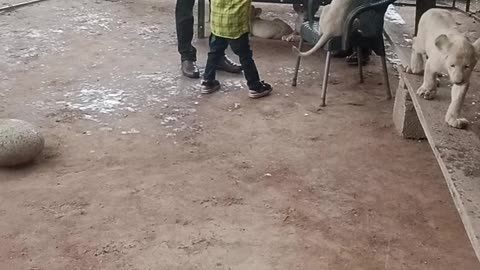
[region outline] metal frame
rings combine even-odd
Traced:
[[[437,1],[435,0],[416,0],[416,4],[402,3],[398,3],[394,5],[401,6],[414,6],[416,7],[415,30],[415,35],[416,35],[418,28],[418,24],[421,17],[428,9],[433,8],[439,8],[454,9],[462,12],[470,16],[478,21],[480,21],[480,17],[471,12],[470,11],[471,4],[471,0],[466,0],[465,3],[465,10],[461,9],[457,6],[457,1],[453,0],[451,6],[441,5],[437,5]]]
[[[465,5],[465,10],[461,9],[460,8],[456,6],[457,1],[455,0],[453,0],[451,8],[458,10],[472,17],[478,21],[480,21],[480,16],[478,16],[473,12],[469,9],[471,9],[471,0],[466,0]],[[480,12],[480,9],[479,9],[475,11],[478,12]]]
[[[416,9],[415,28],[415,35],[416,35],[418,30],[418,26],[421,16],[428,10],[436,7],[436,0],[416,0]]]
[[[205,38],[205,0],[198,0],[198,14],[197,21],[198,19],[197,30],[197,35],[199,39],[201,38]]]

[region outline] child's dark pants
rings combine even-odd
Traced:
[[[239,60],[243,70],[248,86],[250,90],[258,90],[262,88],[259,76],[253,57],[252,51],[249,44],[249,34],[245,33],[237,39],[231,39],[219,37],[211,33],[209,40],[209,45],[210,49],[204,74],[204,80],[211,81],[215,80],[216,76],[216,68],[218,64],[223,58],[225,54],[225,51],[229,44],[234,53],[239,56]]]

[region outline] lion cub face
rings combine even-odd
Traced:
[[[472,72],[480,56],[480,38],[472,45],[465,37],[441,35],[436,39],[435,44],[445,58],[444,64],[449,76],[451,82],[457,85],[461,85],[468,83]]]

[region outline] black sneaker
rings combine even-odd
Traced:
[[[333,51],[331,55],[333,56],[331,57],[340,58],[344,58],[350,56],[353,52],[352,50],[348,50],[344,51],[345,50],[341,50],[339,51]]]
[[[224,56],[223,58],[217,66],[217,70],[220,70],[225,71],[231,73],[241,73],[242,71],[242,69],[241,65],[238,64],[229,59],[227,56]]]
[[[250,98],[255,99],[257,99],[269,95],[272,91],[273,90],[271,85],[262,81],[261,83],[262,85],[260,89],[256,90],[249,89],[249,94],[248,94]]]
[[[354,52],[354,53],[347,57],[346,58],[346,63],[350,65],[358,65],[358,56],[356,52]],[[367,65],[370,60],[370,56],[368,55],[362,54],[362,57],[361,62],[362,66],[363,66]]]
[[[220,89],[220,83],[218,80],[206,81],[208,80],[203,80],[201,84],[203,86],[201,92],[201,94],[210,94]]]

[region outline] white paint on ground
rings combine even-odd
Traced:
[[[221,83],[224,91],[225,90],[231,90],[245,88],[243,89],[248,89],[248,88],[244,79],[243,78],[241,79],[227,79],[222,82]]]
[[[106,31],[111,31],[111,23],[114,21],[110,14],[104,13],[96,12],[92,10],[82,9],[80,13],[75,14],[72,18],[73,26],[77,26],[74,29],[78,31],[91,31],[98,27],[102,28]]]
[[[69,108],[78,110],[89,113],[89,112],[105,114],[109,114],[115,112],[119,108],[126,104],[124,101],[127,96],[125,91],[121,90],[108,88],[104,86],[100,86],[94,85],[87,83],[85,83],[80,86],[80,91],[70,92],[64,95],[67,100],[74,100],[71,102],[64,102]]]

